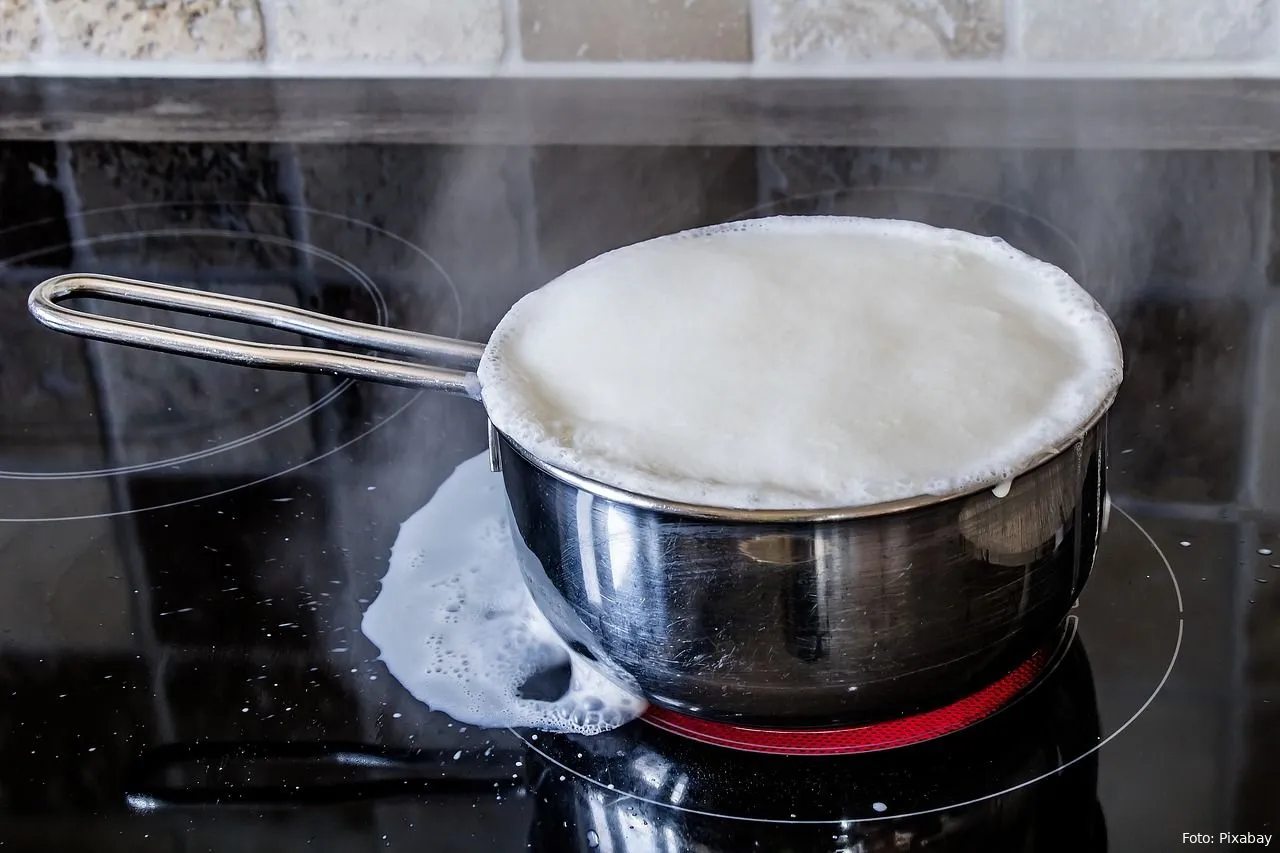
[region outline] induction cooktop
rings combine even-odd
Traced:
[[[749,749],[658,714],[593,737],[467,726],[423,706],[392,679],[359,629],[400,525],[460,463],[485,448],[484,414],[469,400],[345,380],[238,368],[82,341],[40,328],[24,310],[30,287],[63,271],[106,272],[293,304],[354,319],[481,341],[513,301],[588,252],[686,226],[773,213],[825,212],[912,218],[996,235],[1091,282],[1107,280],[1080,238],[1027,192],[993,196],[929,187],[875,171],[804,192],[768,191],[752,168],[732,185],[723,174],[703,188],[714,204],[666,206],[645,221],[578,221],[579,246],[511,197],[474,192],[523,180],[501,172],[540,154],[405,147],[59,144],[9,144],[0,151],[5,203],[0,220],[0,658],[0,847],[6,850],[591,850],[610,851],[1135,850],[1267,846],[1280,817],[1280,644],[1263,623],[1280,613],[1280,522],[1236,498],[1237,471],[1203,463],[1218,458],[1169,426],[1167,383],[1191,388],[1180,400],[1212,401],[1230,379],[1222,346],[1251,346],[1247,324],[1213,337],[1188,318],[1234,316],[1210,295],[1180,301],[1168,284],[1196,267],[1162,268],[1160,286],[1133,290],[1116,309],[1131,371],[1111,425],[1113,509],[1092,577],[1062,634],[1023,681],[961,722],[865,750]],[[105,305],[110,313],[218,333],[229,323]],[[502,161],[493,180],[445,180],[452,167],[480,159]],[[303,344],[287,332],[236,327],[265,341]],[[563,156],[561,185],[590,197]],[[1210,369],[1185,372],[1186,351]],[[1187,477],[1206,484],[1188,500]],[[625,173],[628,152],[610,153]]]

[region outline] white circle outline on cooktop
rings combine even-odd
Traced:
[[[342,451],[385,426],[416,402],[426,392],[416,391],[401,405],[367,430],[320,454],[272,474],[225,489],[186,499],[167,503],[100,513],[33,518],[14,518],[0,517],[0,523],[28,523],[80,521],[129,515],[138,512],[170,508],[225,495],[287,475]],[[459,333],[463,322],[463,308],[456,284],[440,264],[422,248],[400,236],[368,222],[344,215],[302,206],[254,202],[240,204],[239,207],[259,207],[301,212],[334,219],[367,229],[403,244],[431,264],[444,279],[458,312],[455,335]],[[194,206],[198,203],[176,203],[156,202],[95,209],[84,214],[89,215],[147,208],[182,206]],[[5,233],[54,221],[48,218],[0,230]],[[37,251],[10,256],[4,260],[20,259],[50,251],[50,246]],[[332,254],[311,244],[297,241],[299,245],[315,248],[319,254]],[[383,300],[375,284],[371,289],[376,299]],[[333,255],[341,267],[350,263]],[[24,479],[58,479],[46,475]],[[354,380],[344,380],[339,389],[349,386]],[[86,479],[105,475],[93,471]],[[70,245],[75,246],[86,241],[73,240]],[[138,236],[141,232],[130,232],[124,236]],[[230,232],[243,237],[245,232]],[[249,235],[258,239],[267,235]],[[361,270],[356,278],[365,276]]]
[[[94,245],[153,237],[221,237],[281,246],[330,262],[354,278],[373,297],[378,325],[386,321],[386,301],[375,282],[358,267],[343,258],[313,244],[281,236],[220,229],[186,228],[165,228],[97,235],[6,257],[5,261],[17,261],[67,247],[84,247],[91,251]],[[216,446],[191,453],[127,466],[66,472],[21,472],[0,470],[0,478],[18,480],[88,479],[134,473],[196,461],[241,447],[294,424],[329,404],[353,384],[353,380],[344,380],[331,391],[305,408],[267,427]],[[238,205],[245,208],[264,207],[330,217],[375,232],[404,244],[430,263],[443,279],[457,311],[456,336],[461,328],[463,308],[456,284],[440,264],[422,248],[378,226],[350,217],[306,207],[256,203]],[[83,216],[176,205],[166,203],[145,203],[86,211]],[[40,225],[49,219],[7,228],[2,233]]]
[[[555,766],[603,790],[609,791],[620,799],[631,799],[680,812],[707,817],[755,823],[791,825],[819,825],[858,824],[910,818],[963,808],[1006,795],[1030,786],[1075,764],[1098,751],[1124,731],[1142,715],[1165,686],[1179,655],[1184,632],[1184,610],[1181,590],[1169,560],[1150,534],[1127,512],[1113,503],[1113,509],[1118,512],[1138,530],[1152,547],[1164,566],[1173,586],[1177,604],[1177,636],[1171,657],[1162,676],[1152,692],[1137,710],[1111,733],[1087,750],[1051,770],[1007,788],[965,801],[910,812],[877,814],[873,817],[814,819],[777,819],[723,814],[685,807],[649,798],[606,785],[558,761],[541,750],[534,741],[529,740],[513,729],[507,730],[524,744]]]
[[[0,470],[0,478],[18,480],[41,480],[86,479],[136,473],[193,462],[239,448],[293,425],[331,403],[353,384],[352,380],[343,380],[330,391],[304,408],[254,432],[206,449],[167,458],[108,468],[52,472],[20,472]],[[386,318],[386,301],[372,280],[352,264],[325,250],[275,235],[247,235],[243,232],[214,229],[166,229],[160,230],[101,235],[92,239],[93,244],[117,242],[151,236],[178,237],[247,237],[255,242],[285,246],[331,262],[352,276],[374,299],[377,324],[382,324]]]

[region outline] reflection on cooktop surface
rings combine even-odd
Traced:
[[[7,850],[239,850],[243,849],[646,850],[1170,849],[1185,832],[1275,834],[1280,742],[1280,472],[1275,465],[1280,416],[1263,390],[1280,380],[1280,310],[1270,273],[1269,158],[1243,153],[857,151],[841,149],[442,148],[419,146],[130,145],[108,143],[0,145],[0,189],[29,201],[0,208],[0,696],[0,841]],[[696,744],[640,721],[595,739],[475,729],[429,711],[391,679],[358,629],[400,525],[460,463],[485,449],[484,412],[467,400],[357,382],[231,367],[80,341],[39,328],[24,309],[29,288],[56,273],[84,270],[177,283],[307,307],[355,319],[482,341],[514,300],[565,268],[610,247],[681,228],[782,211],[904,216],[994,234],[1074,271],[1113,313],[1126,345],[1127,379],[1111,423],[1113,517],[1075,618],[1079,633],[1051,675],[1012,705],[974,727],[909,749],[838,758],[759,756]],[[149,318],[216,333],[230,324],[149,312]],[[300,343],[289,334],[258,329],[263,341]],[[1114,218],[1137,210],[1144,230]]]

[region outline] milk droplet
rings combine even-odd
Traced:
[[[498,728],[531,728],[549,731],[594,734],[618,727],[638,717],[648,706],[611,682],[564,643],[535,605],[520,574],[517,551],[508,529],[509,507],[501,475],[490,471],[487,451],[461,464],[423,507],[402,524],[379,593],[361,620],[364,634],[376,645],[389,672],[418,700],[462,723]],[[531,676],[567,664],[571,667],[568,692],[553,701],[522,698],[519,690]]]
[[[876,802],[872,804],[872,807],[876,812],[881,813],[886,812],[888,808],[887,804],[880,802]]]
[[[1270,556],[1273,552],[1273,550],[1269,548],[1259,548],[1257,554],[1264,556]]]
[[[599,847],[599,835],[593,830],[588,830],[586,834],[586,838],[588,846],[593,849]]]
[[[992,488],[992,494],[997,498],[1002,499],[1009,494],[1013,481],[1011,480],[1005,480]]]

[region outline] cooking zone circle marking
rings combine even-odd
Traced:
[[[483,403],[489,416],[489,460],[508,497],[517,561],[539,610],[567,642],[660,705],[748,725],[801,727],[831,720],[876,719],[968,692],[1005,674],[1067,616],[1096,550],[1106,454],[1105,418],[1119,380],[1120,354],[1116,331],[1097,303],[1061,270],[989,237],[912,222],[846,217],[782,217],[720,230],[700,229],[646,241],[583,263],[575,286],[562,276],[508,310],[535,343],[527,353],[500,323],[488,344],[366,324],[282,304],[91,272],[64,273],[39,283],[29,294],[28,311],[55,332],[229,364],[344,376],[446,393]],[[869,424],[871,442],[886,434],[905,461],[927,445],[933,454],[903,478],[881,458],[863,468],[866,443],[818,434],[819,444],[861,448],[833,474],[801,452],[790,482],[791,458],[775,458],[737,484],[796,482],[778,489],[849,504],[772,508],[686,504],[635,493],[561,469],[508,436],[486,368],[524,351],[537,381],[576,381],[583,367],[578,318],[620,315],[594,308],[635,277],[666,282],[705,271],[711,286],[689,291],[696,312],[671,312],[667,293],[631,288],[661,323],[639,316],[620,355],[655,401],[662,401],[665,369],[643,373],[651,347],[644,330],[684,341],[694,362],[703,357],[687,333],[710,324],[746,264],[771,298],[748,311],[740,330],[767,336],[775,311],[793,315],[792,332],[827,314],[821,282],[845,281],[852,271],[840,262],[849,232],[863,233],[867,276],[855,276],[833,325],[819,326],[803,355],[806,366],[824,365],[823,383],[841,381],[822,340],[838,338],[842,317],[858,317],[871,350],[900,350],[899,329],[913,328],[922,348],[915,362],[899,365],[900,380],[931,370],[930,346],[953,347],[958,359],[933,379],[933,396],[908,394],[891,401],[896,415]],[[144,305],[290,331],[314,339],[415,359],[247,341],[103,316],[60,303],[83,297]],[[1041,368],[1007,374],[998,406],[978,406],[958,431],[930,420],[978,366],[994,364],[988,331],[1014,319],[1000,308],[1016,303],[1038,334],[1000,336]],[[699,402],[699,381],[687,381],[653,409],[641,397],[629,404],[611,366],[582,375],[577,403],[596,394],[657,424],[672,404],[725,417],[721,406]],[[764,418],[757,459],[772,454],[807,412],[804,389],[778,422],[739,371],[719,391]],[[668,471],[696,492],[708,475],[684,453],[702,459],[702,445],[683,441],[698,430],[683,420],[658,441]],[[808,607],[815,600],[865,607],[906,629],[887,636],[860,620],[851,631],[821,632],[822,620],[857,615]],[[945,450],[959,436],[1004,430],[1011,413],[1028,415],[1011,439],[962,444],[973,455],[952,480]],[[780,276],[765,274],[781,264],[814,284],[790,309]],[[908,272],[917,293],[943,302],[873,298]],[[768,354],[775,388],[792,384],[783,338]],[[624,435],[649,435],[623,411],[611,404],[611,420]],[[741,339],[727,323],[711,346],[743,354]],[[814,411],[817,422],[845,422],[849,402],[827,399],[837,410]],[[925,582],[911,565],[965,565]],[[648,258],[620,280],[600,268],[641,257]],[[893,434],[896,416],[927,427],[918,437]],[[715,457],[719,469],[752,451],[740,443]],[[785,631],[794,654],[774,655],[772,626]],[[614,330],[594,328],[592,344],[608,346]],[[869,390],[883,380],[874,371],[856,377]],[[859,307],[869,295],[881,310],[871,319]],[[543,322],[525,309],[539,303],[550,313]],[[1070,547],[1058,547],[1073,515]],[[982,283],[971,300],[961,281]],[[793,452],[809,441],[801,428]]]
[[[0,470],[0,477],[16,479],[74,479],[134,473],[170,467],[220,454],[263,438],[306,418],[332,402],[354,384],[352,380],[343,380],[335,388],[307,406],[262,429],[198,451],[161,458],[152,461],[107,468],[60,472],[25,472]],[[259,243],[295,249],[331,262],[355,278],[374,302],[377,324],[384,324],[387,319],[386,301],[372,280],[352,264],[324,250],[286,238],[269,235],[253,235],[223,229],[160,229],[121,234],[104,235],[87,239],[87,243],[94,245],[153,237],[179,237],[243,239]]]
[[[22,261],[71,247],[91,253],[93,247],[155,238],[229,240],[290,249],[306,257],[329,262],[354,280],[373,305],[376,325],[384,325],[390,320],[388,302],[375,281],[356,264],[311,243],[280,236],[225,229],[175,227],[96,235],[64,244],[47,245],[0,259],[0,265]],[[0,479],[55,481],[115,477],[191,463],[240,448],[299,423],[332,404],[355,384],[354,380],[342,379],[334,388],[306,406],[261,429],[197,451],[134,464],[72,471],[17,471],[0,469]],[[170,507],[238,491],[295,471],[351,446],[400,415],[421,396],[422,391],[406,391],[406,400],[347,441],[273,473],[229,488],[174,502],[145,506],[137,506],[121,511],[57,516],[0,518],[0,523],[35,521],[69,521],[116,516],[144,510]],[[265,208],[329,218],[386,237],[410,249],[433,268],[444,285],[455,310],[455,323],[444,332],[457,335],[462,325],[462,303],[455,283],[441,265],[421,247],[373,224],[347,216],[307,208],[267,204],[235,205],[240,209]],[[196,206],[161,203],[152,203],[97,209],[81,214],[84,218],[146,209]],[[19,225],[0,233],[8,234],[46,224],[49,220]],[[291,269],[283,272],[296,278],[302,271]],[[234,279],[237,270],[228,269],[224,277]]]
[[[1163,567],[1176,608],[1176,633],[1167,663],[1151,691],[1138,707],[1112,731],[1104,734],[1096,743],[1072,757],[1063,757],[1056,767],[1019,783],[961,801],[896,812],[893,803],[876,803],[885,807],[863,817],[837,816],[813,819],[787,817],[777,818],[714,812],[655,799],[642,793],[605,783],[559,759],[541,746],[536,735],[512,729],[508,730],[527,747],[553,766],[620,799],[631,799],[679,812],[708,817],[759,823],[819,825],[850,824],[913,817],[958,809],[1010,794],[1034,784],[1091,756],[1131,726],[1154,701],[1168,680],[1180,652],[1184,628],[1184,611],[1181,590],[1169,560],[1150,534],[1128,513],[1113,504],[1113,510],[1127,521],[1150,547],[1150,553]],[[1095,608],[1090,606],[1088,585],[1077,612],[1081,628],[1075,642],[1087,637],[1089,621],[1110,618],[1123,620],[1128,624],[1136,618],[1159,618],[1168,615],[1166,611],[1152,612],[1148,591],[1137,579],[1152,576],[1145,564],[1120,561],[1109,563],[1101,553],[1096,571],[1122,571],[1135,581],[1121,587],[1134,596],[1133,607],[1124,606],[1130,602],[1105,603]],[[724,765],[731,769],[737,751],[724,748]],[[837,762],[859,760],[859,756],[836,756],[817,760]],[[988,723],[998,725],[998,713]],[[756,783],[767,784],[769,780],[761,778]],[[965,733],[959,732],[950,736],[962,737]],[[879,752],[882,757],[893,753]],[[1102,550],[1106,549],[1104,536]]]

